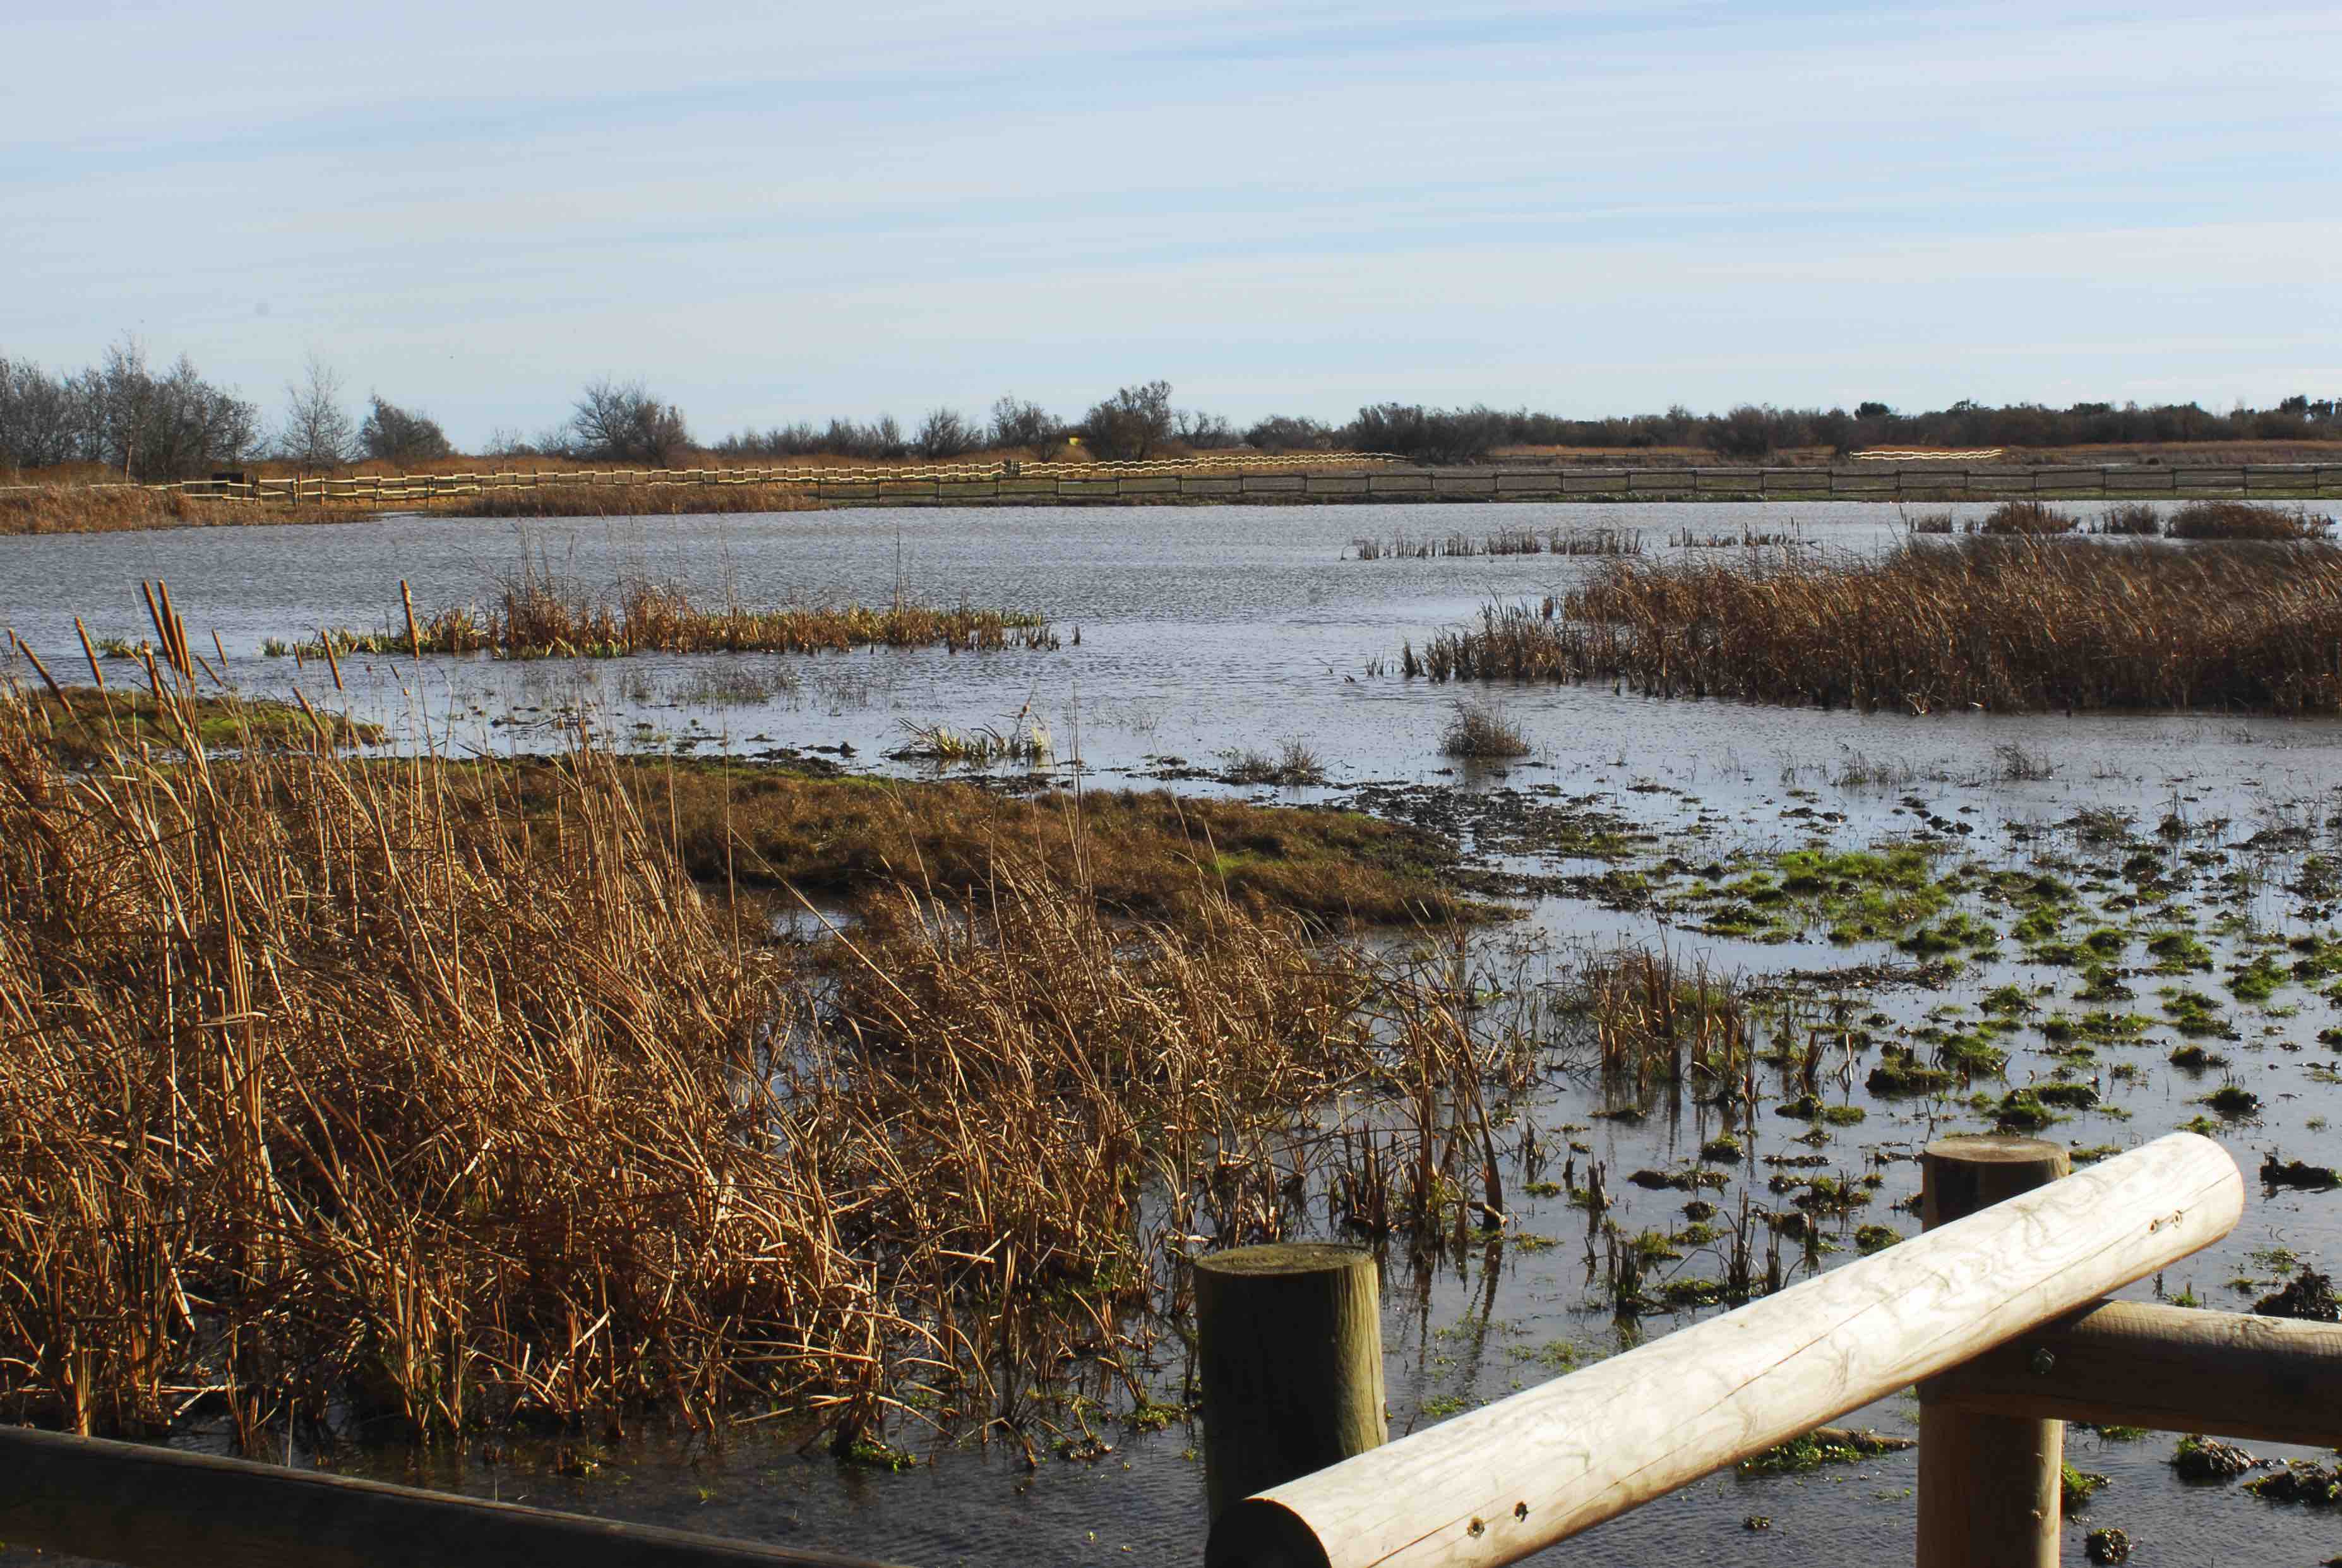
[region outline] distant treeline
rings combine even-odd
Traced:
[[[1660,414],[1577,420],[1524,409],[1450,408],[1389,403],[1361,408],[1354,419],[1337,425],[1306,416],[1273,415],[1239,430],[1222,418],[1171,406],[1169,385],[1160,381],[1120,391],[1077,420],[1063,420],[1012,396],[996,404],[989,424],[939,408],[909,433],[889,416],[867,424],[839,419],[734,434],[715,450],[741,458],[827,454],[873,459],[948,458],[977,448],[1052,453],[1076,439],[1100,458],[1142,458],[1165,450],[1203,451],[1242,446],[1266,452],[1362,451],[1394,454],[1427,464],[1466,464],[1510,447],[1706,450],[1733,459],[1756,459],[1773,452],[1825,447],[1841,454],[1872,446],[2039,448],[2052,446],[2342,438],[2342,402],[2291,395],[2271,409],[2237,408],[2221,415],[2191,404],[2154,405],[2082,403],[2061,410],[2033,404],[1992,407],[1964,401],[1943,410],[1907,414],[1868,401],[1853,411],[1743,405],[1721,414],[1701,414],[1678,405]]]
[[[875,461],[947,460],[977,451],[1121,459],[1242,448],[1277,453],[1370,450],[1427,464],[1472,463],[1510,447],[1702,450],[1741,462],[1778,451],[1826,448],[1843,453],[1871,446],[2030,448],[2247,440],[2342,439],[2342,405],[2296,394],[2269,408],[2213,413],[2193,404],[1983,405],[1965,401],[1928,413],[1899,413],[1880,401],[1827,410],[1747,405],[1705,415],[1677,405],[1664,413],[1585,420],[1519,410],[1378,403],[1338,425],[1303,415],[1271,415],[1240,430],[1219,415],[1175,406],[1167,381],[1123,387],[1071,419],[1012,395],[997,400],[986,418],[939,406],[908,429],[889,414],[866,423],[843,418],[741,432],[706,448],[694,440],[683,412],[639,381],[603,378],[584,387],[565,420],[531,438],[498,432],[482,456],[563,458],[676,467],[702,454],[734,461],[820,455]],[[313,355],[275,429],[265,432],[257,405],[205,381],[185,357],[157,374],[137,339],[126,337],[81,373],[54,374],[0,354],[0,473],[92,464],[137,480],[178,479],[265,456],[323,473],[365,459],[408,466],[455,455],[444,431],[428,414],[373,396],[362,420],[345,405],[339,374]]]

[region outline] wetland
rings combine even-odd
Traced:
[[[2211,1306],[2331,1313],[2342,1072],[2342,734],[2319,573],[2290,544],[2237,558],[2126,534],[2003,543],[2090,584],[2142,559],[2145,635],[2168,621],[2160,681],[2066,680],[2085,621],[2000,602],[1988,682],[1911,687],[1890,582],[1851,606],[1815,604],[1831,563],[1876,576],[1907,522],[1864,503],[1740,504],[1685,528],[1687,507],[1572,503],[1492,533],[1539,549],[1357,547],[1453,534],[1452,509],[932,510],[190,530],[0,540],[0,614],[15,634],[8,709],[8,1254],[83,1270],[116,1324],[13,1280],[0,1302],[0,1394],[13,1416],[282,1453],[391,1479],[915,1563],[1196,1561],[1204,1517],[1183,1260],[1214,1245],[1332,1235],[1381,1253],[1393,1433],[1446,1418],[1914,1233],[1918,1148],[1951,1131],[2023,1130],[2094,1160],[2182,1126],[2221,1139],[2257,1184],[2236,1234],[2130,1294]],[[1908,1556],[1917,1404],[1905,1394],[1849,1415],[1848,1427],[1707,1480],[1571,1543],[1570,1562],[1867,1563]],[[2117,1528],[2139,1562],[2322,1562],[2337,1551],[2327,1453],[2255,1445],[2276,1467],[2199,1480],[2178,1434],[2072,1430],[2068,1561]],[[1657,616],[1671,653],[1408,674],[1424,651],[1488,629],[1610,626]],[[135,1193],[180,1281],[184,1305],[112,1241]],[[2285,678],[2265,688],[2222,676],[2218,640],[2277,639]],[[547,584],[571,635],[515,637],[514,582]],[[726,638],[676,604],[737,607],[795,640]],[[1652,573],[1696,557],[1696,607],[1668,621]],[[1862,684],[1829,684],[1827,643],[1857,648]],[[187,636],[149,615],[139,585],[161,581]],[[505,629],[435,645],[433,624]],[[216,845],[226,879],[172,846]]]

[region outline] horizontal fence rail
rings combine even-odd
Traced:
[[[866,1559],[773,1546],[166,1449],[19,1429],[0,1429],[0,1541],[142,1568],[475,1568],[556,1564],[561,1568],[884,1568]]]
[[[887,468],[736,467],[733,468],[525,470],[298,478],[244,477],[180,481],[167,485],[0,486],[0,495],[140,490],[211,500],[385,509],[506,493],[757,486],[783,489],[827,504],[1108,504],[1194,502],[1296,502],[1803,499],[1941,502],[2020,497],[2127,499],[2260,498],[2277,500],[2342,496],[2342,464],[1953,466],[1939,461],[1867,464],[1857,467],[1435,468],[1410,466],[1386,454],[1314,454],[1303,457],[1173,460],[1112,464],[1014,463]]]
[[[2223,1436],[2321,1446],[2342,1441],[2342,1326],[2153,1303],[2109,1301],[2045,1324],[1934,1381],[1928,1394],[1938,1404],[1991,1414],[2165,1430],[2216,1432]]]

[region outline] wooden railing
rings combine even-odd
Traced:
[[[1359,1388],[1380,1379],[1380,1346],[1348,1337],[1344,1356],[1303,1353],[1292,1325],[1326,1317],[1291,1281],[1320,1271],[1305,1259],[1284,1270],[1219,1253],[1198,1263],[1226,1276],[1199,1297],[1208,1467],[1242,1473],[1207,1539],[1209,1568],[1426,1568],[1510,1563],[1914,1383],[1921,1386],[1917,1537],[1919,1568],[2054,1568],[2058,1556],[2062,1418],[2326,1443],[2342,1442],[2342,1327],[2101,1302],[2097,1298],[2218,1240],[2242,1215],[2244,1180],[2217,1143],[2182,1133],[2067,1177],[2064,1150],[2032,1139],[1952,1139],[1924,1154],[1926,1233],[1881,1253],[1570,1375],[1386,1444],[1326,1413],[1356,1406]],[[1230,1450],[1209,1399],[1215,1385],[1286,1416],[1278,1443]]]
[[[155,486],[94,485],[93,490],[143,488],[208,499],[388,509],[497,493],[570,489],[781,486],[830,504],[1122,504],[1139,502],[1338,502],[1769,499],[1948,501],[2009,497],[2171,499],[2239,497],[2296,499],[2342,495],[2342,464],[2250,464],[2195,467],[1867,465],[1857,467],[1423,468],[1375,454],[1315,454],[1116,464],[1015,463],[889,467],[501,470],[448,474],[197,480]],[[43,486],[0,487],[0,495],[41,491]]]
[[[2244,1178],[2217,1143],[2182,1133],[2068,1176],[2061,1147],[2015,1138],[1946,1139],[1924,1154],[1924,1234],[1780,1293],[1397,1442],[1385,1443],[1376,1271],[1366,1253],[1333,1245],[1240,1249],[1198,1259],[1198,1324],[1211,1508],[1207,1568],[1456,1568],[1510,1563],[1916,1382],[1921,1389],[1917,1559],[1920,1568],[2050,1568],[2058,1562],[2062,1420],[2077,1419],[2324,1444],[2342,1441],[2342,1327],[2099,1300],[2225,1236],[2242,1215]],[[417,1563],[621,1568],[736,1568],[765,1563],[866,1568],[857,1561],[162,1449],[28,1431],[0,1431],[0,1540],[131,1564],[377,1568]]]
[[[143,1568],[880,1568],[865,1559],[776,1547],[150,1446],[19,1429],[0,1429],[0,1541]]]

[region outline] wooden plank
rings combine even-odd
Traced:
[[[2041,1417],[2326,1446],[2342,1443],[2342,1325],[2127,1302],[2099,1303],[2020,1336],[1929,1383],[1929,1400],[1947,1406],[2010,1416]]]
[[[1511,1563],[1919,1380],[1933,1376],[2225,1236],[2242,1214],[2245,1183],[2234,1163],[2214,1140],[2178,1133],[1682,1332],[1243,1501],[1222,1513],[1208,1537],[1208,1568],[1277,1564],[1284,1568],[1456,1568]]]
[[[85,1555],[137,1568],[392,1568],[558,1563],[564,1568],[876,1568],[866,1560],[726,1539],[155,1447],[24,1429],[0,1429],[0,1537],[11,1545]]]

